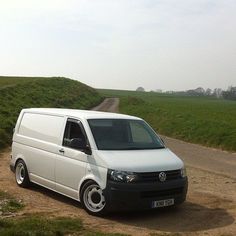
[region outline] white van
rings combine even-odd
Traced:
[[[150,209],[174,205],[182,203],[186,197],[188,182],[183,162],[165,146],[162,140],[144,120],[131,116],[112,113],[67,109],[36,108],[22,110],[16,124],[13,138],[10,168],[14,171],[17,184],[22,187],[26,187],[32,182],[77,200],[81,202],[87,212],[94,215],[101,215],[110,210],[133,209]]]

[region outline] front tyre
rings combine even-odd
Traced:
[[[97,216],[101,216],[105,214],[106,212],[106,207],[107,209],[105,197],[102,190],[98,184],[96,182],[92,181],[89,181],[83,185],[81,192],[81,202],[84,208],[89,214]]]
[[[18,160],[20,161],[17,161],[15,169],[15,176],[16,182],[18,185],[18,186],[26,188],[27,187],[30,185],[30,181],[29,179],[28,172],[25,162],[22,160]]]

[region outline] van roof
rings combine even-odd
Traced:
[[[87,119],[132,119],[140,119],[140,118],[133,116],[115,113],[89,110],[70,109],[50,108],[31,108],[27,109],[23,109],[24,112],[36,113],[45,114],[58,115],[69,116]]]

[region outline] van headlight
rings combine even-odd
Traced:
[[[181,174],[182,178],[186,177],[187,176],[187,172],[185,167],[184,166],[181,170]]]
[[[138,178],[137,174],[136,174],[132,172],[123,171],[113,170],[108,170],[108,179],[109,179],[116,182],[123,182],[128,183],[135,182]]]

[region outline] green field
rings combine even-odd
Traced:
[[[110,97],[120,97],[121,101],[120,106],[120,112],[138,116],[143,118],[151,124],[157,132],[161,134],[190,142],[197,143],[207,146],[209,146],[231,151],[236,151],[236,101],[232,101],[206,97],[201,97],[179,96],[149,92],[122,91],[116,90],[99,90],[103,95]]]
[[[100,94],[97,91],[90,87],[77,81],[59,77],[44,78],[36,77],[0,77],[0,148],[5,147],[11,143],[12,133],[15,123],[21,109],[35,107],[47,107],[68,108],[87,109],[92,107],[101,102],[102,98]]]

